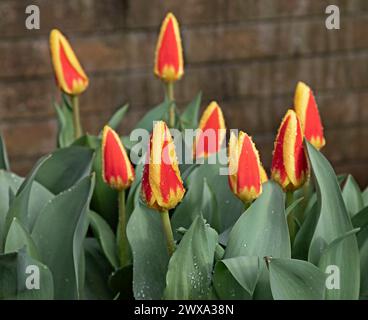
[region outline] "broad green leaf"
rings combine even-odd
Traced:
[[[73,146],[66,148],[57,150],[51,154],[51,156],[43,163],[41,168],[39,169],[35,180],[40,183],[53,193],[57,194],[68,189],[85,177],[90,174],[93,156],[93,150],[83,147]]]
[[[276,258],[290,258],[290,242],[285,212],[285,196],[278,184],[272,181],[269,181],[263,185],[263,191],[261,195],[242,215],[231,230],[225,252],[225,258],[229,258],[241,256],[258,256],[262,258],[266,256],[272,256]]]
[[[292,257],[296,259],[304,260],[308,260],[308,255],[310,244],[314,235],[316,226],[318,222],[320,212],[319,207],[316,200],[315,196],[313,201],[312,199],[312,206],[301,227],[296,236],[293,244],[292,253]]]
[[[347,209],[351,217],[352,217],[361,210],[364,206],[362,194],[360,189],[357,183],[353,177],[352,175],[348,175],[348,177],[343,188],[342,194]]]
[[[91,300],[112,300],[113,296],[113,292],[108,285],[108,280],[112,270],[110,263],[106,259],[105,255],[102,251],[100,246],[96,239],[91,238],[87,238],[84,242],[85,256],[86,267],[84,295],[86,299]]]
[[[68,99],[64,93],[62,102],[60,104],[54,103],[54,106],[57,114],[58,120],[58,134],[57,143],[59,148],[69,147],[74,141],[74,134],[73,111],[70,104]]]
[[[16,253],[11,253],[0,255],[0,272],[1,276],[0,287],[0,299],[15,300],[49,300],[54,298],[53,289],[53,279],[50,270],[43,264],[27,255],[25,251],[22,250]],[[32,275],[37,275],[39,272],[39,283],[33,282]],[[40,288],[26,288],[31,284],[36,285]]]
[[[100,244],[102,250],[108,260],[113,267],[117,269],[119,264],[117,254],[117,250],[115,236],[109,225],[105,221],[100,215],[92,211],[90,211],[88,215],[90,220],[91,227],[95,237],[97,238]]]
[[[308,262],[300,260],[289,259],[271,258],[269,262],[269,271],[272,294],[275,300],[324,300],[324,295],[325,283],[326,275],[315,266]]]
[[[194,99],[186,108],[182,114],[180,118],[182,128],[185,129],[194,129],[198,128],[198,116],[201,103],[202,93],[200,92]]]
[[[344,203],[340,188],[337,181],[336,176],[330,164],[324,156],[308,142],[306,144],[309,158],[315,176],[320,214],[319,218],[309,251],[309,261],[316,265],[318,263],[322,253],[329,244],[334,240],[352,229],[352,224]],[[358,255],[357,245],[354,245],[351,249]]]
[[[95,157],[93,163],[93,170],[96,175],[96,183],[92,198],[91,205],[91,209],[99,213],[110,226],[114,230],[116,230],[118,214],[118,192],[111,188],[105,183],[103,179],[102,166],[102,159],[101,144],[96,150]]]
[[[208,162],[196,167],[190,174],[185,182],[186,188],[189,195],[184,198],[183,203],[178,206],[174,213],[173,220],[173,224],[175,228],[182,227],[188,228],[193,220],[185,218],[183,210],[190,210],[186,213],[191,215],[192,218],[196,217],[193,213],[189,203],[196,203],[197,207],[201,202],[198,197],[191,195],[195,192],[190,191],[192,187],[197,191],[199,187],[198,184],[202,185],[203,184],[198,182],[206,180],[209,188],[215,196],[217,204],[218,211],[220,214],[219,230],[216,230],[221,233],[234,224],[244,210],[244,205],[231,191],[228,182],[228,176],[223,174],[222,170],[226,171],[226,165],[221,165],[219,158],[224,156],[227,150],[222,150],[220,156],[219,154],[209,157]],[[199,194],[203,194],[203,189],[200,189]],[[178,225],[185,222],[187,225]],[[185,208],[181,208],[182,205]]]
[[[362,195],[364,206],[364,207],[368,206],[368,187],[363,191]]]
[[[132,250],[133,258],[133,290],[135,299],[141,300],[150,299],[161,299],[165,288],[165,281],[169,257],[165,237],[163,231],[159,212],[145,207],[142,203],[138,203],[133,212],[129,220],[127,227],[127,235]]]
[[[204,220],[201,216],[197,216],[177,247],[173,255],[170,260],[166,277],[166,281],[165,298],[178,300],[197,299],[208,299],[210,294],[211,279],[215,250],[217,244],[218,236],[215,230],[206,225]]]
[[[136,175],[134,180],[129,190],[126,203],[126,208],[127,220],[129,220],[130,216],[139,200],[140,191],[141,187],[141,183],[143,172],[143,168],[145,167],[141,164],[135,167],[135,173]]]
[[[59,194],[49,203],[43,209],[36,221],[32,234],[34,240],[41,256],[41,261],[49,267],[54,276],[55,299],[73,299],[80,298],[82,289],[80,281],[80,270],[81,256],[83,249],[83,242],[88,225],[87,214],[94,184],[94,179],[90,177],[86,177],[70,189]]]
[[[360,268],[361,272],[360,289],[360,298],[368,298],[368,272],[367,274],[368,266],[368,207],[366,207],[353,217],[352,221],[355,228],[360,228],[360,230],[357,234],[357,239],[359,247],[360,257]]]
[[[251,294],[236,280],[230,271],[225,264],[220,261],[215,264],[213,279],[213,285],[215,289],[216,294],[220,300],[251,300],[252,298]],[[241,257],[236,258],[226,259],[225,260],[237,259]]]
[[[239,257],[231,258],[222,260],[217,263],[215,270],[214,283],[217,293],[220,297],[230,299],[234,291],[239,293],[242,295],[241,291],[232,288],[227,285],[234,282],[231,278],[235,279],[250,296],[246,295],[242,297],[247,299],[252,296],[255,289],[261,271],[260,258],[252,256],[241,256]]]
[[[127,104],[117,110],[109,120],[107,125],[111,127],[112,129],[117,130],[123,119],[129,107],[129,105]]]
[[[29,208],[30,196],[33,182],[36,176],[40,169],[49,158],[49,156],[45,156],[39,160],[34,167],[27,177],[23,182],[17,191],[16,196],[12,202],[12,203],[7,214],[5,222],[4,235],[7,235],[9,229],[12,222],[14,218],[18,218],[19,220],[26,229],[30,229]]]
[[[151,132],[153,127],[153,122],[156,121],[163,120],[167,114],[172,103],[171,101],[165,100],[164,102],[157,106],[152,109],[147,113],[145,115],[138,123],[135,127],[137,130],[138,128],[148,130],[146,131]]]
[[[6,148],[5,143],[1,135],[0,136],[0,169],[1,169],[5,170],[10,171],[10,169],[8,157]]]
[[[220,224],[221,224],[220,216],[216,198],[214,193],[209,186],[205,177],[202,181],[196,181],[196,183],[191,184],[184,198],[175,211],[172,220],[173,229],[176,230],[181,227],[188,228],[195,219],[197,216],[202,215],[205,220],[216,230],[221,230]],[[175,237],[180,236],[176,232]]]
[[[355,234],[359,229],[354,229],[339,237],[330,243],[324,251],[319,262],[318,266],[322,272],[329,272],[329,268],[332,266],[338,268],[338,274],[335,274],[338,279],[339,284],[339,288],[331,288],[325,287],[325,295],[327,300],[354,300],[359,298],[360,284],[360,269],[359,252],[357,255],[357,242]],[[328,278],[333,275],[329,275],[326,281],[326,285],[328,282]]]
[[[14,218],[12,222],[6,239],[4,253],[16,252],[26,246],[26,251],[29,256],[35,259],[39,260],[39,255],[36,247],[33,240],[30,235],[28,231],[25,229],[17,218]]]

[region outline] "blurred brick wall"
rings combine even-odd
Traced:
[[[181,22],[186,66],[184,79],[177,85],[177,100],[184,105],[202,89],[205,103],[213,99],[218,100],[224,111],[228,127],[242,129],[253,135],[266,165],[270,164],[274,136],[283,115],[292,102],[294,86],[298,80],[303,80],[314,88],[323,118],[328,143],[324,151],[339,172],[348,171],[356,175],[362,185],[368,182],[368,0],[362,0],[165,0],[0,0],[0,128],[7,142],[13,168],[20,173],[26,172],[39,156],[54,149],[57,129],[52,101],[59,94],[55,88],[48,54],[48,34],[51,28],[58,27],[69,37],[76,52],[91,79],[91,86],[81,99],[84,127],[91,132],[98,132],[113,111],[122,103],[129,102],[131,107],[121,131],[127,133],[139,117],[163,98],[161,85],[152,74],[154,48],[160,23],[167,11],[172,10]],[[24,27],[25,7],[30,4],[39,5],[41,12],[41,30],[31,32]],[[328,4],[339,5],[341,13],[341,30],[325,30],[325,9]]]

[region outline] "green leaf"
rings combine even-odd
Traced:
[[[168,299],[190,300],[195,299],[208,299],[210,295],[211,278],[215,251],[217,243],[218,237],[217,233],[207,225],[202,217],[198,216],[194,221],[188,231],[186,232],[170,260],[166,280],[165,298]]]
[[[233,275],[227,267],[222,261],[216,262],[213,278],[213,284],[216,293],[219,299],[224,300],[251,300],[252,298],[248,291],[239,283],[239,281],[235,279]],[[238,258],[224,259],[226,260],[237,259],[242,257],[236,257]],[[251,258],[250,256],[245,258]],[[240,275],[239,280],[241,280]]]
[[[196,180],[196,183],[191,184],[184,198],[175,211],[172,220],[173,229],[176,230],[181,227],[188,228],[198,215],[202,215],[211,226],[216,230],[221,230],[221,219],[218,208],[216,197],[207,182],[206,177],[201,181]],[[177,237],[180,235],[176,232],[175,236]]]
[[[202,93],[200,92],[194,99],[186,108],[182,114],[180,118],[181,124],[183,129],[196,129],[198,126],[198,116],[201,103]]]
[[[153,122],[156,121],[163,120],[167,114],[172,103],[171,101],[165,100],[164,102],[157,106],[152,109],[147,113],[145,115],[138,123],[135,127],[137,130],[138,128],[148,130],[146,131],[151,132],[153,128]]]
[[[109,120],[107,125],[111,127],[112,129],[117,130],[123,119],[129,107],[129,105],[127,104],[117,110]]]
[[[165,288],[165,281],[169,257],[166,245],[166,240],[163,231],[159,212],[145,207],[142,203],[138,203],[133,212],[129,220],[127,227],[127,232],[128,240],[132,250],[133,258],[133,290],[135,299],[161,299]]]
[[[229,299],[238,297],[242,295],[241,291],[235,289],[231,287],[229,289],[228,283],[233,283],[234,278],[250,296],[246,295],[243,298],[247,299],[253,295],[261,271],[260,258],[253,256],[241,256],[236,258],[225,259],[218,262],[215,269],[214,284],[217,293],[221,299],[225,298]],[[232,297],[233,292],[239,293],[234,297]]]
[[[27,177],[23,182],[17,191],[15,199],[13,200],[6,217],[4,232],[6,236],[12,222],[14,218],[18,218],[22,225],[28,229],[30,228],[29,209],[30,196],[33,182],[42,165],[49,159],[49,156],[45,156],[38,161],[32,170]]]
[[[10,169],[8,157],[6,148],[5,143],[1,135],[0,136],[0,169],[4,169],[5,170],[10,171]]]
[[[19,252],[0,255],[0,273],[2,276],[0,283],[0,299],[23,300],[48,300],[53,299],[53,279],[50,270],[43,264],[29,256],[23,251],[23,250]],[[30,281],[34,285],[36,285],[35,280],[32,275],[36,276],[39,271],[39,289],[34,288],[30,289],[26,288]]]
[[[87,147],[88,148],[95,150],[101,145],[101,138],[97,136],[91,135],[87,133],[88,134],[86,134],[82,136],[78,139],[73,142],[71,146]]]
[[[340,287],[336,289],[330,289],[325,286],[325,291],[326,299],[331,300],[354,300],[359,298],[360,280],[360,266],[359,255],[355,247],[357,242],[356,240],[355,233],[360,229],[354,229],[339,237],[330,243],[324,251],[319,262],[318,266],[323,272],[327,272],[329,266],[336,266],[339,271],[338,277],[340,283]]]
[[[91,227],[95,237],[97,238],[101,246],[103,252],[110,263],[116,270],[119,264],[117,254],[117,250],[115,236],[109,225],[105,221],[100,215],[90,210],[88,215],[90,220]]]
[[[330,164],[324,156],[308,142],[306,142],[308,154],[315,177],[317,189],[317,196],[320,209],[320,215],[311,244],[309,252],[309,260],[314,264],[318,264],[320,256],[326,247],[334,240],[352,229],[352,225],[342,197],[341,190],[339,186],[334,172]],[[354,251],[357,250],[357,245]]]
[[[87,238],[84,242],[85,255],[86,267],[86,275],[84,293],[85,291],[85,298],[89,300],[112,300],[113,296],[113,292],[108,285],[108,280],[110,275],[112,271],[112,268],[110,264],[107,260],[98,243],[96,239],[91,238]]]
[[[74,130],[73,115],[73,111],[68,97],[63,93],[63,99],[61,104],[53,103],[57,114],[58,120],[58,134],[57,143],[59,148],[69,147],[74,141]]]
[[[277,300],[322,300],[324,296],[325,281],[326,275],[311,263],[302,260],[286,259],[275,259],[271,258],[269,264],[270,283],[273,297]]]
[[[257,256],[262,258],[266,256],[272,256],[276,258],[290,258],[290,242],[285,212],[285,196],[278,184],[272,181],[269,181],[263,185],[263,191],[261,195],[238,220],[230,232],[229,238],[225,252],[225,258],[229,258],[241,256]]]
[[[88,226],[87,213],[92,192],[94,185],[94,179],[90,177],[86,177],[72,188],[59,194],[49,203],[44,208],[40,214],[35,224],[32,235],[41,256],[41,261],[49,267],[54,276],[55,299],[73,299],[80,298],[83,287],[81,286],[80,273],[81,253],[82,255],[84,237]]]
[[[4,253],[16,252],[25,247],[28,255],[33,258],[39,260],[39,255],[36,247],[33,240],[30,235],[28,231],[25,229],[17,218],[14,218],[9,230],[6,240],[5,245]]]
[[[37,172],[36,180],[53,193],[57,194],[71,187],[85,177],[90,174],[93,156],[93,150],[82,147],[74,146],[57,150],[51,154],[51,155]]]
[[[360,297],[368,297],[368,276],[367,272],[368,268],[368,207],[366,207],[353,217],[352,221],[355,228],[360,228],[360,230],[357,234],[357,239],[359,247],[360,255],[360,268],[361,272],[360,289]]]
[[[345,204],[348,211],[351,217],[352,217],[361,210],[364,206],[362,194],[360,189],[357,183],[353,177],[352,175],[348,175],[348,177],[345,183],[342,193]]]
[[[296,236],[293,244],[292,253],[292,257],[297,259],[304,260],[308,260],[308,254],[310,246],[311,241],[312,241],[319,218],[320,212],[316,197],[312,197],[315,198],[311,200],[311,208],[302,225]]]
[[[188,193],[183,200],[183,203],[178,206],[173,215],[173,224],[174,228],[183,227],[188,228],[193,220],[196,216],[192,211],[191,205],[198,207],[201,206],[202,201],[199,197],[199,195],[203,194],[203,187],[199,191],[200,186],[205,178],[209,188],[215,196],[220,219],[217,232],[221,233],[234,224],[244,210],[244,204],[231,192],[228,182],[228,176],[221,174],[220,170],[226,170],[226,166],[221,164],[221,160],[219,158],[224,156],[226,154],[226,150],[222,150],[221,154],[217,154],[209,157],[208,162],[194,168],[186,180],[185,183]],[[217,226],[216,215],[213,215],[211,219],[213,226]],[[185,217],[185,214],[190,216],[190,218]],[[190,191],[193,187],[194,191]],[[206,218],[210,218],[208,215]]]
[[[303,199],[303,197],[299,198],[298,198],[291,203],[286,209],[286,216],[287,216],[302,203]]]
[[[362,195],[364,206],[364,207],[368,206],[368,187],[363,191]]]

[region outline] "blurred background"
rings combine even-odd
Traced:
[[[273,141],[282,117],[293,100],[293,91],[298,80],[304,81],[314,89],[324,124],[327,144],[323,151],[339,172],[352,172],[363,186],[368,182],[368,0],[362,0],[149,0],[0,0],[0,129],[6,140],[12,167],[18,173],[25,174],[40,156],[55,148],[57,127],[53,101],[61,98],[55,87],[48,50],[48,36],[51,29],[56,27],[66,34],[90,78],[90,87],[81,98],[83,128],[92,133],[97,133],[117,107],[129,101],[130,110],[121,127],[121,133],[127,134],[140,117],[163,99],[162,84],[152,75],[154,50],[161,21],[168,11],[173,11],[181,25],[185,62],[185,76],[176,86],[176,96],[179,106],[184,106],[202,89],[204,99],[202,109],[210,100],[217,100],[224,111],[228,128],[239,128],[252,135],[260,151],[264,164],[269,168],[272,155]],[[25,25],[25,7],[31,4],[39,5],[41,15],[41,30],[26,30]],[[325,9],[330,4],[339,5],[341,17],[341,30],[327,30]]]

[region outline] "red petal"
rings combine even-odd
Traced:
[[[74,80],[81,80],[85,83],[86,79],[80,75],[72,65],[69,60],[67,56],[64,48],[61,41],[59,41],[59,47],[60,59],[62,67],[64,78],[69,90],[73,91],[73,84]]]

